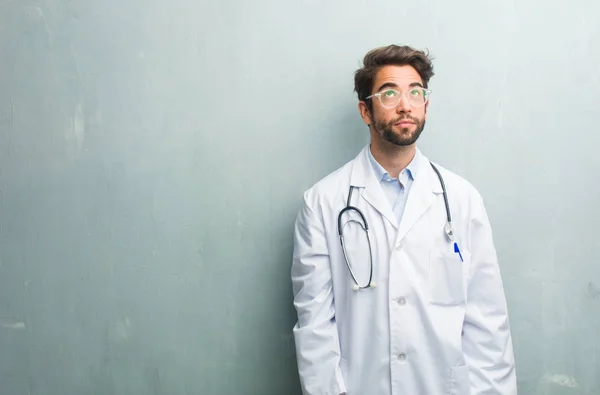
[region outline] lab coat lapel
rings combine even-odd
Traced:
[[[442,193],[442,189],[437,176],[432,168],[428,159],[422,154],[419,163],[419,172],[409,193],[404,211],[403,216],[400,222],[397,237],[397,242],[403,239],[413,226],[421,217],[434,203],[438,195]]]
[[[355,161],[351,177],[351,185],[355,187],[361,188],[361,196],[386,219],[391,224],[396,228],[398,227],[397,220],[380,184],[380,180],[377,180],[373,171],[371,163],[369,162],[368,153],[369,145],[367,145],[359,154],[355,159]]]

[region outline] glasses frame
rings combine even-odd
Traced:
[[[376,96],[383,108],[394,108],[398,106],[404,97],[412,107],[417,108],[423,107],[429,100],[431,94],[431,90],[427,88],[421,87],[413,87],[403,94],[403,93],[396,89],[391,88],[387,88],[380,91],[365,98],[365,100],[371,99]],[[416,105],[412,103],[410,99],[407,95],[410,90],[418,89],[423,90],[425,95],[425,99],[421,105]],[[382,101],[381,97],[384,92],[388,92],[393,91],[398,93],[400,97],[397,104],[390,106],[384,105]]]

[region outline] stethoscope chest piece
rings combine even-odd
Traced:
[[[450,222],[447,222],[445,226],[444,225],[444,230],[446,237],[449,242],[453,242],[454,240],[454,235],[453,228]]]

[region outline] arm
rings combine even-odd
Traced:
[[[478,193],[472,201],[474,207],[470,225],[471,249],[471,264],[467,294],[467,303],[463,334],[463,347],[465,359],[469,368],[471,395],[489,394],[508,395],[517,395],[517,390],[515,366],[508,314],[504,291],[490,224],[482,199]]]
[[[296,345],[298,366],[303,395],[338,395],[346,391],[339,364],[340,354],[338,334],[336,325],[330,264],[326,238],[322,222],[308,204],[305,197],[304,203],[298,215],[295,226],[293,259],[291,273],[294,297],[294,304],[298,317],[298,321],[293,330]]]

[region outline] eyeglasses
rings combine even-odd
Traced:
[[[394,108],[399,104],[403,96],[399,91],[392,89],[387,89],[367,97],[366,99],[377,97],[384,108]],[[412,107],[421,107],[426,104],[429,98],[431,91],[428,89],[420,87],[413,87],[404,95]]]

